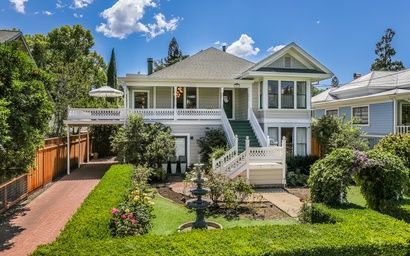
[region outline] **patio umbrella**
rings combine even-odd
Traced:
[[[89,93],[90,96],[95,97],[121,97],[123,96],[123,92],[120,91],[109,86],[102,86],[102,87],[94,89],[92,89]]]

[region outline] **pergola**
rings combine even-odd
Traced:
[[[69,119],[64,121],[67,127],[67,175],[71,174],[70,173],[70,127],[79,127],[79,131],[78,136],[79,140],[78,147],[79,152],[78,167],[79,169],[81,166],[81,127],[89,127],[92,125],[123,125],[127,119],[120,118],[112,119],[103,120],[105,119],[93,119],[90,112],[90,117],[85,119],[69,120]],[[89,93],[90,96],[95,97],[110,98],[121,97],[125,94],[121,91],[108,86],[101,86],[103,87],[92,89]],[[90,148],[89,129],[87,129],[87,163],[89,162]],[[70,108],[67,109],[70,111]],[[115,111],[116,110],[110,110]]]

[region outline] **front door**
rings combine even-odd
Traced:
[[[233,113],[233,90],[227,90],[225,89],[223,93],[223,107],[228,119],[233,119],[234,114]]]

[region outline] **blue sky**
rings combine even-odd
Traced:
[[[221,47],[214,42],[226,43],[231,52],[256,62],[267,55],[269,48],[295,42],[315,57],[334,72],[342,83],[350,81],[354,72],[367,73],[375,57],[374,53],[375,43],[379,40],[386,28],[391,27],[397,32],[393,44],[397,52],[396,59],[404,61],[406,67],[410,67],[410,40],[409,19],[410,1],[403,0],[391,1],[340,1],[320,0],[310,1],[294,0],[286,1],[250,0],[89,0],[0,0],[0,28],[20,28],[25,34],[46,33],[61,25],[80,24],[91,30],[95,38],[95,50],[108,60],[112,47],[116,50],[119,76],[127,73],[146,72],[146,57],[157,59],[166,56],[168,43],[172,36],[176,37],[184,54],[191,54],[211,46]]]

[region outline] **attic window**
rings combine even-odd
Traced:
[[[287,68],[291,68],[291,57],[288,56],[284,58],[284,67]]]

